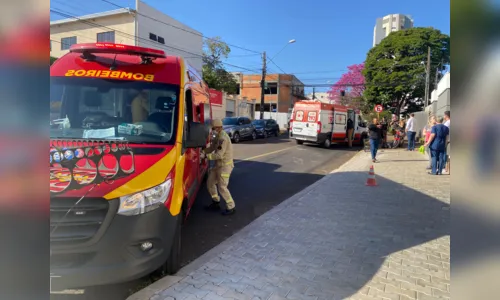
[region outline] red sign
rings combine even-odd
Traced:
[[[382,105],[376,105],[375,107],[375,111],[379,113],[383,111],[383,109]]]
[[[210,94],[210,104],[216,106],[222,106],[223,104],[223,94],[221,91],[213,90],[215,89],[211,89],[209,90]]]

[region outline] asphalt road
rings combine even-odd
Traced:
[[[185,225],[182,230],[182,265],[185,266],[247,225],[261,215],[291,196],[310,185],[341,165],[357,153],[361,148],[350,149],[339,145],[333,145],[331,149],[326,149],[312,145],[296,145],[295,140],[290,140],[286,134],[282,136],[243,142],[233,145],[235,162],[235,168],[231,176],[229,187],[236,205],[237,214],[230,216],[222,216],[218,213],[207,212],[203,209],[204,205],[209,204],[211,200],[205,186],[202,187]],[[121,300],[126,298],[130,292],[146,285],[153,280],[149,278],[136,282],[94,291],[100,298],[104,297],[109,300]],[[96,299],[96,294],[85,296],[58,296],[51,299]]]

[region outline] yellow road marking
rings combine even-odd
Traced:
[[[233,164],[235,164],[246,161],[252,160],[258,158],[259,158],[273,154],[279,153],[293,148],[295,148],[298,146],[293,146],[289,147],[282,149],[270,152],[269,152],[255,156],[237,161]]]

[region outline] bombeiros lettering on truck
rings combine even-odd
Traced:
[[[204,83],[200,74],[181,57],[167,56],[162,50],[108,43],[73,44],[68,53],[54,62],[51,67],[50,121],[50,205],[51,227],[51,289],[56,290],[120,283],[137,279],[159,269],[168,274],[173,274],[180,268],[181,226],[194,202],[208,168],[207,161],[200,158],[200,149],[207,145],[209,132],[205,124],[211,117],[208,86]]]

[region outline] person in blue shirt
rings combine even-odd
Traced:
[[[449,128],[443,124],[444,117],[438,117],[435,124],[432,128],[430,137],[425,146],[430,148],[432,164],[431,162],[431,171],[427,174],[436,175],[441,175],[446,161],[446,147],[449,134]]]

